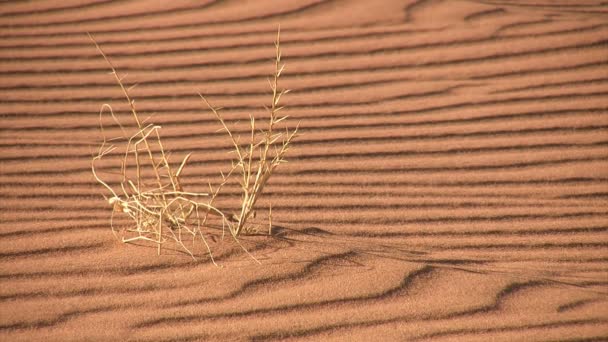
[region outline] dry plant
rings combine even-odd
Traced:
[[[130,112],[135,123],[136,132],[128,134],[108,103],[104,104],[100,112],[100,128],[103,139],[96,156],[92,159],[92,171],[95,179],[110,192],[109,203],[113,208],[111,219],[112,232],[118,236],[113,224],[114,212],[122,212],[134,221],[134,227],[126,229],[130,236],[121,238],[123,242],[148,241],[157,244],[158,255],[166,241],[174,241],[194,258],[194,253],[183,243],[186,237],[191,236],[194,241],[199,236],[209,252],[212,261],[214,262],[210,247],[205,239],[202,228],[209,214],[221,217],[224,222],[228,222],[222,212],[208,203],[200,202],[201,198],[210,197],[209,193],[197,193],[183,191],[180,177],[191,155],[186,155],[177,169],[172,167],[163,145],[159,131],[162,127],[152,124],[143,125],[129,92],[133,88],[126,88],[112,63],[94,39],[89,35],[108,65],[129,106]],[[122,132],[122,136],[110,140],[121,140],[125,142],[120,164],[120,179],[117,185],[112,186],[100,178],[96,170],[96,164],[110,153],[117,152],[117,146],[109,144],[104,127],[102,117],[106,109]]]
[[[273,76],[268,80],[272,93],[272,99],[270,107],[264,106],[269,115],[266,129],[257,130],[255,117],[250,114],[250,131],[249,142],[244,145],[240,145],[240,137],[233,134],[219,112],[220,108],[213,107],[203,95],[199,94],[205,103],[215,115],[222,125],[222,130],[226,132],[230,139],[234,149],[232,151],[236,156],[233,160],[232,165],[240,175],[239,183],[242,191],[240,207],[240,212],[231,216],[236,222],[230,226],[233,237],[245,233],[249,233],[255,231],[252,227],[247,225],[248,221],[254,214],[257,201],[263,193],[265,187],[276,168],[282,163],[286,163],[285,155],[298,132],[298,126],[291,133],[288,129],[276,131],[277,124],[288,118],[288,116],[279,116],[279,112],[285,107],[280,106],[280,98],[290,91],[279,89],[278,80],[286,65],[281,63],[280,35],[279,29],[275,43],[276,52],[275,61],[275,70]],[[272,204],[269,208],[269,234],[271,234],[272,224]]]
[[[147,241],[157,245],[158,255],[166,242],[173,241],[194,258],[194,254],[184,241],[191,236],[193,245],[198,236],[202,241],[215,265],[211,249],[205,237],[204,229],[208,228],[210,217],[220,220],[222,232],[227,228],[237,243],[255,260],[236,237],[255,231],[247,222],[253,215],[256,204],[275,169],[285,161],[284,157],[297,133],[297,129],[276,132],[277,125],[288,117],[277,115],[283,107],[279,106],[280,98],[289,91],[278,89],[278,80],[285,66],[281,63],[280,30],[275,45],[276,49],[275,72],[269,81],[272,92],[271,106],[266,108],[269,114],[267,128],[258,131],[254,117],[250,116],[250,132],[248,145],[240,146],[239,137],[233,134],[217,108],[212,107],[203,96],[199,94],[218,119],[231,141],[237,156],[229,172],[221,173],[221,182],[215,188],[209,183],[209,193],[188,192],[183,190],[180,177],[192,154],[186,155],[178,167],[173,167],[164,148],[159,131],[161,127],[141,120],[130,93],[131,88],[127,88],[110,60],[95,40],[89,36],[108,65],[129,107],[134,123],[134,131],[129,134],[108,103],[104,104],[99,114],[100,128],[103,140],[96,154],[92,159],[92,171],[95,179],[111,193],[106,199],[112,207],[111,222],[112,232],[119,237],[113,223],[115,212],[126,214],[135,225],[122,231],[126,235],[120,239],[124,242]],[[229,215],[213,205],[227,181],[235,174],[240,174],[239,181],[243,192],[238,214]],[[96,165],[111,154],[120,156],[119,180],[105,181],[99,176]],[[106,110],[122,132],[121,136],[109,139],[104,129],[103,116]],[[272,210],[270,205],[268,220],[270,235],[272,227]],[[122,146],[113,145],[109,142],[122,141]]]

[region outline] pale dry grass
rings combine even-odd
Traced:
[[[247,232],[252,228],[246,224],[254,212],[255,206],[271,176],[279,165],[286,162],[285,155],[298,132],[298,126],[291,133],[288,129],[277,131],[276,125],[285,120],[289,116],[279,116],[279,112],[285,107],[280,106],[280,98],[290,91],[279,89],[278,80],[286,65],[281,63],[280,32],[279,30],[275,43],[276,52],[275,61],[275,71],[269,82],[272,93],[271,107],[265,107],[269,117],[266,129],[257,129],[255,117],[250,114],[250,133],[249,142],[243,146],[240,142],[240,137],[233,134],[219,112],[219,108],[214,108],[203,95],[199,95],[221,123],[223,131],[227,133],[233,146],[236,157],[233,161],[233,166],[241,176],[239,182],[242,192],[240,211],[236,216],[236,225],[231,225],[232,235],[237,236],[243,232]],[[270,204],[269,215],[269,234],[271,233],[272,209]]]
[[[193,245],[198,238],[202,241],[214,264],[212,250],[205,236],[212,220],[216,220],[216,226],[221,226],[222,236],[227,228],[237,244],[247,251],[237,238],[241,235],[257,232],[257,228],[249,223],[255,212],[256,204],[273,173],[280,164],[285,163],[285,155],[297,133],[297,126],[292,132],[287,129],[278,131],[276,126],[288,117],[277,114],[284,108],[280,106],[280,98],[289,91],[279,89],[278,82],[285,65],[281,63],[280,30],[275,43],[276,52],[275,71],[269,81],[272,92],[271,106],[266,108],[269,116],[266,127],[258,130],[255,118],[250,115],[250,132],[247,144],[241,145],[239,136],[234,135],[219,112],[219,108],[213,108],[203,95],[199,94],[221,124],[221,130],[226,132],[232,143],[236,157],[229,172],[221,173],[221,182],[216,186],[209,184],[209,192],[204,193],[184,191],[180,178],[192,153],[187,154],[178,166],[172,166],[169,153],[165,151],[160,134],[161,127],[141,120],[130,92],[132,88],[127,88],[109,58],[93,38],[89,36],[108,65],[129,106],[131,117],[134,122],[132,132],[124,126],[108,104],[104,104],[100,112],[100,129],[103,140],[96,154],[92,159],[92,171],[95,178],[110,194],[106,198],[112,207],[111,222],[112,231],[123,243],[143,241],[156,244],[159,256],[165,243],[174,242],[195,259],[195,253],[185,243],[185,238],[191,238]],[[213,205],[230,177],[237,177],[242,190],[238,212],[229,214]],[[108,182],[100,177],[97,166],[108,155],[119,156],[119,165],[113,165],[118,178]],[[119,137],[107,138],[103,117],[107,110],[114,124],[122,133]],[[113,224],[115,213],[121,213],[133,220],[133,226],[118,231]],[[272,210],[270,205],[268,216],[268,234],[272,232]],[[109,142],[120,142],[119,146]]]

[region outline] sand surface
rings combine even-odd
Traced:
[[[217,340],[414,341],[608,341],[608,6],[605,1],[432,1],[428,0],[148,1],[67,0],[63,1],[11,1],[0,3],[0,341],[208,341]],[[84,32],[91,32],[126,78],[142,116],[152,115],[176,160],[195,152],[184,176],[189,189],[202,192],[228,162],[230,144],[196,94],[204,93],[233,120],[246,120],[248,114],[264,115],[262,107],[270,101],[266,77],[272,72],[273,40],[280,23],[285,70],[282,85],[293,90],[285,99],[292,122],[301,121],[301,136],[269,186],[259,212],[273,205],[274,236],[247,236],[240,240],[263,263],[258,265],[229,239],[211,243],[220,268],[213,266],[201,249],[197,263],[180,251],[166,249],[159,258],[153,245],[120,243],[110,231],[108,206],[90,171],[90,159],[99,142],[98,115],[102,103],[110,103],[120,116],[127,109],[105,63]],[[238,197],[238,188],[230,183],[225,192]]]

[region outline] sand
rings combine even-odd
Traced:
[[[608,341],[608,6],[603,1],[413,1],[358,1],[354,0],[121,2],[101,0],[71,1],[13,1],[0,4],[0,189],[0,341],[123,341],[302,340],[327,341]],[[110,209],[90,171],[91,156],[99,143],[98,114],[102,104],[110,103],[121,116],[126,107],[105,63],[84,32],[91,32],[126,78],[141,114],[160,125],[166,146],[178,160],[194,151],[183,178],[190,191],[203,191],[229,163],[230,141],[217,131],[219,125],[197,97],[199,91],[225,110],[227,120],[246,120],[248,113],[263,117],[262,106],[270,102],[266,78],[272,72],[273,40],[280,23],[285,67],[282,84],[293,91],[284,98],[292,123],[301,122],[301,136],[269,185],[258,211],[264,213],[273,202],[273,236],[243,236],[241,241],[260,262],[259,266],[229,238],[210,242],[220,268],[213,266],[201,247],[198,261],[171,247],[157,257],[155,245],[120,243],[110,231]],[[232,183],[226,188],[227,206],[239,193]],[[234,130],[244,134],[247,127],[236,125]]]

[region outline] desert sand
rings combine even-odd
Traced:
[[[12,1],[0,3],[0,341],[222,341],[235,340],[400,341],[608,341],[608,5],[603,1],[348,0],[248,1],[65,1]],[[121,243],[111,232],[109,206],[91,172],[91,158],[100,141],[98,118],[101,105],[108,102],[120,116],[127,110],[120,91],[86,33],[90,31],[126,79],[141,115],[162,126],[162,137],[177,161],[190,151],[194,153],[183,178],[189,189],[203,192],[230,160],[230,143],[196,93],[204,93],[232,122],[247,119],[249,112],[261,118],[270,96],[266,77],[272,73],[273,43],[279,24],[285,69],[281,84],[293,91],[283,99],[292,123],[300,122],[301,135],[269,184],[258,211],[265,212],[272,201],[273,236],[244,236],[240,240],[262,264],[258,265],[229,238],[211,243],[219,267],[215,267],[201,248],[197,262],[178,250],[165,249],[159,257],[154,245]],[[239,193],[235,184],[228,184],[226,204]],[[235,130],[246,135],[246,126]]]

